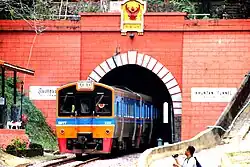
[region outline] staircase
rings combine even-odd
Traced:
[[[224,135],[223,140],[222,138],[222,143],[229,143],[237,137],[238,137],[244,138],[247,132],[248,133],[250,126],[250,95],[249,95],[244,104],[241,110],[238,115],[239,116],[236,116],[234,120],[230,126],[228,130]]]

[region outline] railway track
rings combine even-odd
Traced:
[[[99,159],[101,157],[90,155],[85,155],[80,159],[76,159],[76,157],[71,157],[59,159],[46,162],[42,164],[30,165],[28,166],[31,167],[79,167],[90,162],[94,161]]]

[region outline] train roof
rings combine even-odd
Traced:
[[[141,96],[144,101],[147,101],[152,102],[152,97],[144,94],[135,92],[131,90],[128,90],[130,89],[123,87],[125,88],[120,88],[116,86],[111,86],[115,91],[116,92],[120,92],[125,93],[131,97],[131,96],[135,98],[135,100],[137,96],[138,98],[138,94]]]

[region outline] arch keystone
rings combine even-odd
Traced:
[[[128,51],[128,63],[131,64],[136,64],[137,52],[138,51]]]

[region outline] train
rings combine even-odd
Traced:
[[[57,107],[56,124],[56,134],[60,152],[63,153],[74,153],[78,158],[83,154],[111,154],[116,151],[126,151],[129,149],[135,149],[149,146],[152,141],[153,131],[154,126],[159,116],[159,110],[152,104],[152,97],[139,93],[135,92],[124,87],[112,86],[88,80],[80,80],[80,81],[64,85],[58,88],[56,92]]]

